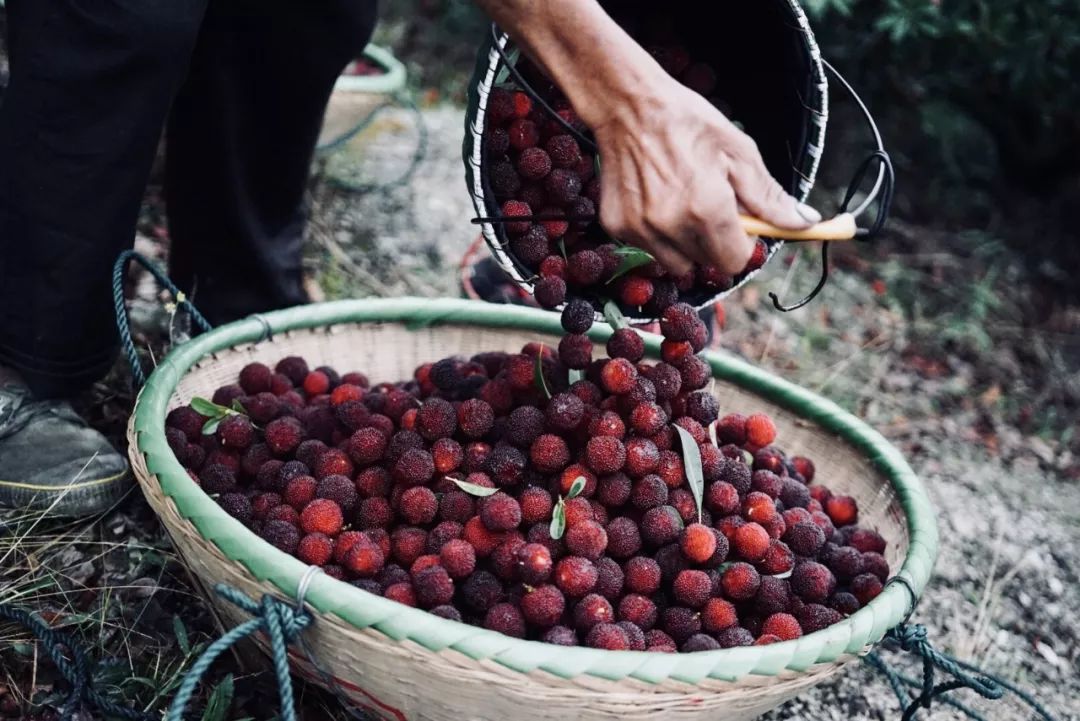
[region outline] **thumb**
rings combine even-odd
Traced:
[[[759,155],[750,160],[736,163],[731,172],[731,182],[740,204],[752,214],[764,221],[785,229],[804,229],[822,220],[822,216],[817,210],[789,195],[768,171]]]

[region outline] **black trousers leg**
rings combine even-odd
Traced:
[[[40,395],[57,395],[75,392],[104,373],[114,360],[116,333],[110,309],[110,270],[117,253],[131,245],[139,204],[169,105],[182,80],[207,0],[7,0],[7,16],[11,77],[0,107],[0,363],[20,369]]]
[[[176,98],[167,128],[166,197],[172,242],[170,272],[181,287],[194,289],[193,301],[215,324],[257,312],[306,302],[301,277],[301,244],[306,214],[302,199],[327,100],[342,69],[367,43],[375,23],[375,0],[211,0],[186,82]]]

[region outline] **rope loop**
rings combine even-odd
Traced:
[[[929,640],[926,628],[919,624],[902,623],[888,632],[884,639],[885,643],[922,658],[922,679],[912,678],[899,673],[875,652],[868,654],[864,660],[883,675],[897,697],[903,710],[901,721],[911,721],[920,709],[930,709],[933,701],[940,701],[954,708],[975,721],[988,721],[980,713],[947,695],[951,691],[967,688],[989,700],[999,700],[1008,689],[1046,721],[1055,721],[1054,717],[1031,695],[1006,681],[933,648]],[[952,679],[939,683],[935,682],[937,670],[946,673]],[[907,688],[919,692],[918,696],[911,701]]]
[[[133,250],[125,250],[118,256],[113,269],[112,284],[114,307],[117,327],[123,351],[129,363],[136,387],[140,387],[145,383],[146,379],[131,333],[123,286],[127,267],[130,262],[135,261],[151,274],[159,284],[173,296],[176,307],[187,312],[196,326],[203,332],[211,331],[212,326],[168,276],[152,262]]]
[[[16,623],[30,631],[41,644],[47,656],[51,659],[65,681],[72,687],[60,712],[60,718],[71,718],[83,707],[97,710],[104,716],[122,718],[131,721],[151,721],[157,717],[117,703],[108,698],[95,687],[94,678],[98,670],[121,664],[118,659],[91,660],[85,647],[72,636],[62,630],[53,628],[37,615],[22,609],[0,603],[0,618]]]
[[[207,648],[187,673],[168,711],[167,721],[181,721],[196,687],[215,659],[243,638],[261,631],[265,633],[269,642],[271,655],[279,691],[281,714],[283,721],[297,721],[292,683],[289,668],[288,648],[313,621],[313,616],[305,610],[265,593],[257,603],[237,589],[225,584],[218,584],[214,589],[220,596],[252,616],[249,620],[235,627],[211,644]]]

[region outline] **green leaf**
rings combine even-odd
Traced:
[[[708,430],[711,441],[715,447],[719,448],[717,432],[717,427],[719,420],[709,423]]]
[[[578,476],[572,484],[566,497],[568,499],[572,499],[578,496],[584,488],[587,482],[585,476]]]
[[[553,516],[549,528],[549,534],[552,539],[558,540],[563,536],[565,529],[565,503],[561,496],[553,511]]]
[[[463,491],[471,495],[479,497],[486,497],[492,495],[498,491],[498,488],[490,488],[451,477],[449,478]]]
[[[568,255],[566,249],[565,242],[565,238],[560,238],[558,245],[559,249],[564,260],[568,262]]]
[[[551,399],[552,395],[547,386],[543,370],[543,354],[544,346],[541,345],[540,351],[537,355],[534,373],[534,381],[536,385],[544,394],[547,399]]]
[[[678,425],[673,425],[680,436],[683,454],[684,469],[697,507],[699,522],[701,521],[704,484],[702,465],[699,448],[692,435],[685,429]]]
[[[191,648],[188,633],[182,619],[178,616],[174,615],[173,620],[173,630],[181,652],[186,656],[191,653]]]
[[[605,318],[614,331],[623,328],[628,327],[628,322],[615,301],[609,300],[605,302],[603,310]]]
[[[616,256],[620,258],[620,263],[615,272],[607,282],[609,284],[621,276],[638,267],[645,265],[654,261],[653,256],[642,249],[631,246],[622,246],[613,251]]]
[[[202,717],[202,721],[226,721],[226,715],[231,706],[234,693],[233,679],[232,674],[227,674],[215,687],[209,698]]]
[[[206,417],[216,417],[224,415],[229,409],[214,403],[204,398],[198,397],[193,397],[189,405],[198,413]]]
[[[208,419],[202,428],[203,435],[213,435],[222,421],[227,416],[218,416],[213,418]]]
[[[231,409],[236,412],[242,414],[246,415],[247,412],[239,398],[234,398],[231,404]]]

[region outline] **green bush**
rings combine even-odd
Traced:
[[[1080,170],[1080,49],[1080,4],[1075,0],[946,0],[805,0],[826,57],[855,76],[856,82],[888,114],[918,118],[918,125],[938,146],[933,150],[948,163],[950,147],[969,136],[970,125],[980,126],[993,142],[994,149],[1007,176],[1034,190],[1048,190]]]

